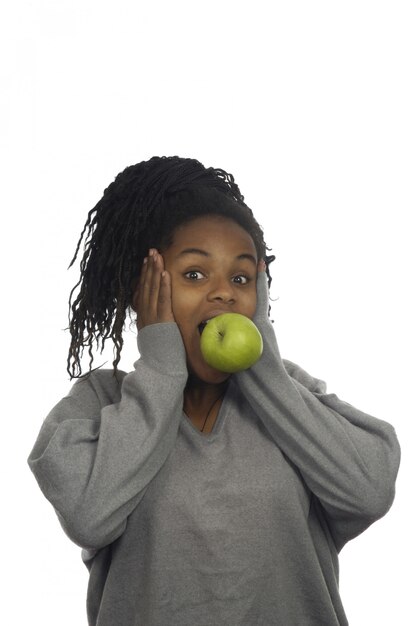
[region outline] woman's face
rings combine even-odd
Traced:
[[[258,260],[255,245],[250,235],[234,221],[220,216],[206,216],[196,218],[174,230],[172,244],[162,252],[165,268],[171,274],[172,288],[172,310],[182,336],[187,356],[188,369],[192,375],[205,382],[216,384],[225,381],[229,376],[210,367],[203,359],[200,348],[200,324],[214,316],[227,312],[240,313],[252,319],[256,309],[256,284],[258,268]]]

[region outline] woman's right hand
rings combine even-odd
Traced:
[[[171,278],[169,272],[164,269],[164,261],[162,255],[155,249],[149,249],[149,256],[144,259],[139,282],[134,298],[134,308],[137,313],[137,326],[139,330],[148,325],[165,322],[170,322],[175,321],[172,309],[171,286]]]

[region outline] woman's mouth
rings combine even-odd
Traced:
[[[201,336],[202,334],[202,333],[208,321],[208,320],[202,322],[198,325],[198,329]]]
[[[229,310],[220,309],[216,309],[211,311],[207,311],[203,314],[205,314],[208,316],[197,326],[200,335],[202,335],[202,333],[205,327],[210,320],[220,315],[230,312]]]

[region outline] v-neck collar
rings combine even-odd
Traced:
[[[183,410],[182,422],[188,430],[194,433],[197,437],[208,441],[216,437],[220,432],[228,410],[229,400],[233,383],[231,378],[226,390],[217,416],[211,432],[207,433],[201,432],[193,423]]]

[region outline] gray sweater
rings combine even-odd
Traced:
[[[143,328],[138,335],[140,357],[131,373],[121,373],[119,384],[109,370],[98,370],[86,379],[79,380],[45,419],[28,461],[46,498],[51,502],[67,535],[82,548],[82,557],[91,574],[86,604],[90,626],[331,626],[348,624],[340,599],[338,585],[338,553],[344,544],[386,513],[392,504],[400,451],[393,427],[356,409],[333,394],[326,394],[325,383],[280,356],[274,330],[267,317],[267,286],[264,274],[258,280],[258,305],[255,319],[264,339],[264,355],[250,370],[233,375],[213,430],[207,435],[199,432],[183,412],[183,392],[188,376],[184,347],[176,323],[157,324]]]

